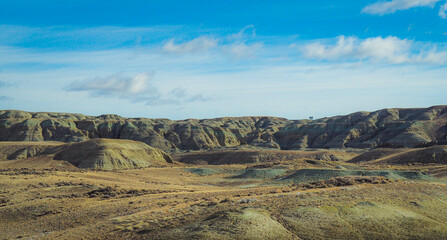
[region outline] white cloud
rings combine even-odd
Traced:
[[[210,37],[202,36],[203,37],[199,37],[187,42],[176,44],[173,39],[170,40],[166,42],[163,46],[162,50],[166,52],[181,54],[188,53],[205,51],[210,49],[216,47],[218,43],[218,40]]]
[[[304,55],[309,58],[326,59],[335,59],[346,56],[351,55],[354,51],[354,45],[357,38],[352,37],[339,36],[336,44],[331,46],[325,45],[319,42],[312,43],[304,46],[303,51]]]
[[[416,7],[434,7],[435,3],[442,0],[393,0],[391,1],[381,1],[368,5],[362,9],[363,14],[364,13],[382,15],[386,14],[393,13],[399,10],[405,10]]]
[[[442,18],[446,19],[447,17],[447,0],[446,3],[442,5],[441,6],[439,12],[439,16]]]
[[[206,101],[210,99],[199,94],[200,95],[189,95],[184,88],[175,88],[171,90],[166,94],[162,94],[156,87],[152,86],[149,82],[153,77],[153,73],[141,73],[131,77],[118,74],[105,77],[98,77],[85,81],[75,81],[71,83],[67,90],[72,91],[82,91],[89,92],[94,97],[101,96],[112,97],[116,97],[124,99],[128,99],[134,102],[144,102],[148,105],[158,105],[179,104],[187,102]]]
[[[389,36],[385,38],[380,37],[370,38],[360,41],[360,44],[357,49],[357,54],[361,59],[365,59],[369,58],[378,61],[384,60],[391,63],[404,63],[409,61],[409,52],[411,45],[410,41],[405,39],[400,39],[396,37]]]
[[[302,47],[303,56],[310,59],[329,60],[335,60],[358,61],[368,60],[372,62],[382,62],[395,64],[412,63],[419,63],[442,64],[447,61],[447,51],[438,51],[435,46],[418,44],[411,40],[398,38],[393,36],[389,36],[384,38],[378,37],[363,39],[359,39],[356,37],[350,37],[340,36],[334,44],[326,43],[323,41],[307,44]]]

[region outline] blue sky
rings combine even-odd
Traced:
[[[310,116],[321,117],[396,107],[423,107],[446,104],[447,76],[447,0],[325,1],[126,1],[126,5],[119,1],[44,1],[0,0],[0,109],[17,109],[31,111],[75,112],[93,115],[113,113],[129,117],[146,117],[179,119],[230,116],[267,115],[298,119]]]

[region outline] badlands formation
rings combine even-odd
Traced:
[[[115,115],[87,116],[81,114],[29,112],[10,110],[0,110],[0,239],[256,239],[447,239],[447,105],[417,109],[387,109],[312,120],[291,120],[274,117],[234,117],[198,120],[192,119],[176,121],[165,119],[126,118]]]

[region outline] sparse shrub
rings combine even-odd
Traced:
[[[342,177],[332,178],[328,180],[322,180],[314,182],[312,182],[304,184],[298,184],[294,186],[298,189],[301,188],[301,189],[305,189],[324,188],[334,187],[347,186],[358,184],[370,183],[373,184],[384,184],[389,183],[394,181],[394,180],[387,178],[379,176],[354,176],[350,177]]]
[[[222,200],[221,199],[220,203],[225,203],[230,201],[230,199],[228,198],[226,198]]]
[[[211,200],[208,204],[208,206],[213,206],[218,205],[218,201],[214,200]]]
[[[253,198],[248,198],[244,199],[241,199],[237,202],[240,203],[244,204],[248,203],[252,203],[257,201],[257,199]]]

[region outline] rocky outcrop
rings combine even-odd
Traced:
[[[103,115],[95,117],[78,114],[50,113],[33,113],[11,110],[0,111],[0,141],[50,141],[77,142],[95,138],[128,139],[143,142],[153,147],[171,151],[179,150],[200,150],[224,147],[232,147],[246,144],[258,147],[278,149],[327,148],[343,148],[412,147],[434,145],[447,142],[447,106],[435,106],[430,108],[418,109],[386,109],[373,112],[359,112],[343,116],[339,116],[314,120],[288,120],[283,118],[269,117],[246,117],[205,119],[201,120],[191,119],[176,121],[165,119],[125,118],[115,115]]]

